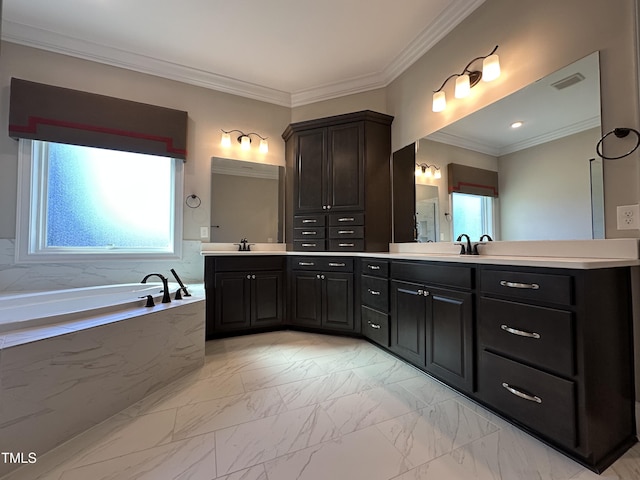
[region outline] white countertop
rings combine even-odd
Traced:
[[[239,251],[231,244],[203,244],[201,254],[207,256],[253,256],[276,255],[313,256],[338,256],[397,259],[480,264],[547,267],[554,268],[589,269],[636,266],[640,265],[640,259],[638,247],[638,239],[611,239],[606,240],[554,241],[492,242],[479,246],[480,255],[459,255],[460,246],[452,243],[422,243],[390,244],[390,252],[310,252],[286,251],[286,244],[255,244],[250,252]]]

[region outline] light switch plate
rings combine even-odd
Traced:
[[[200,227],[200,234],[201,238],[208,238],[209,234],[208,229],[209,231],[208,227],[204,226]]]

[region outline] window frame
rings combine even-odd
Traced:
[[[183,160],[173,158],[173,192],[172,205],[173,228],[171,232],[171,249],[90,247],[43,247],[46,234],[43,217],[45,213],[47,177],[39,169],[44,168],[44,157],[47,142],[25,139],[20,139],[18,149],[18,171],[17,194],[15,263],[49,263],[123,260],[128,261],[161,260],[181,259],[182,251],[183,211],[182,207],[184,172]],[[32,191],[35,184],[38,192]]]
[[[451,223],[451,234],[452,238],[457,238],[455,230],[455,218],[454,201],[455,195],[461,195],[466,196],[479,197],[481,202],[481,226],[483,233],[489,234],[494,240],[497,238],[496,222],[498,203],[498,198],[489,196],[456,192],[452,192],[450,195],[450,203],[453,220]],[[460,232],[464,234],[468,232]]]

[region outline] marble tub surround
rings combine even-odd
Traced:
[[[427,376],[363,340],[286,331],[215,340],[207,342],[204,366],[150,395],[107,420],[7,476],[3,480],[139,479],[242,480],[392,480],[632,480],[640,477],[640,447],[634,447],[600,477]]]
[[[204,295],[180,303],[174,302],[138,312],[121,312],[11,332],[0,337],[0,399],[0,444],[3,452],[35,452],[39,458],[46,452],[119,412],[171,382],[202,366],[204,357]],[[0,476],[18,465],[0,462]]]
[[[174,268],[187,286],[194,283],[202,283],[204,264],[201,254],[201,241],[182,241],[182,258],[173,260],[144,260],[138,261],[116,260],[104,260],[88,262],[83,261],[60,263],[15,263],[15,241],[11,239],[0,239],[0,292],[43,291],[111,284],[132,283],[139,282],[149,272],[161,272],[171,280],[170,268]]]

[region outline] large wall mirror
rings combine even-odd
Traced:
[[[596,52],[418,141],[416,151],[416,163],[436,166],[424,175],[416,171],[416,241],[453,241],[460,231],[476,236],[491,232],[495,240],[547,240],[604,238],[604,209],[601,159],[597,157],[595,147],[601,136],[599,56]],[[498,172],[498,194],[489,201],[449,195],[448,164],[458,164]],[[435,167],[439,169],[440,178],[435,178]],[[511,127],[516,122],[522,122],[518,128]]]
[[[211,230],[210,241],[218,243],[236,243],[246,237],[250,243],[282,243],[284,200],[284,167],[251,162],[213,157],[212,161],[211,174]]]

